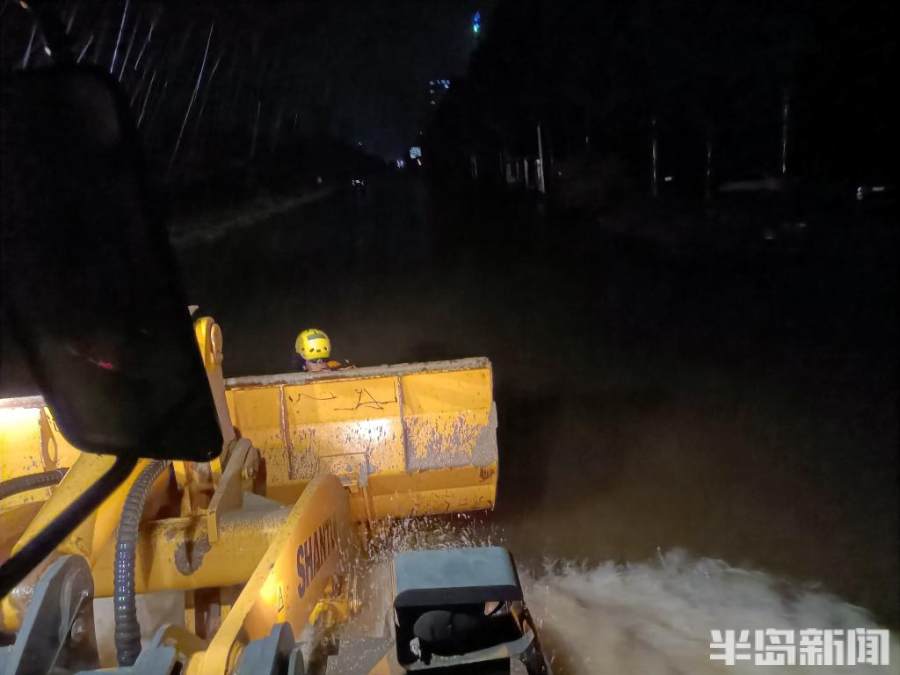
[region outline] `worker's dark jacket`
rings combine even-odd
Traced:
[[[299,354],[295,352],[292,356],[290,370],[294,372],[308,372],[307,361]],[[332,359],[327,360],[327,368],[322,370],[338,370],[352,365],[348,361],[340,362]]]

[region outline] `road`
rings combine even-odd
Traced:
[[[500,421],[501,472],[498,506],[489,523],[527,567],[545,558],[635,563],[675,549],[801,582],[812,582],[870,610],[884,623],[898,625],[897,479],[896,239],[843,224],[799,252],[740,258],[675,253],[548,214],[525,197],[502,198],[432,189],[417,178],[391,177],[372,182],[365,193],[347,191],[248,227],[193,238],[178,249],[191,299],[218,318],[224,330],[227,375],[280,372],[287,368],[296,331],[317,325],[331,334],[337,356],[362,365],[486,355],[493,360]]]

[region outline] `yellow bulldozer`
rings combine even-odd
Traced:
[[[246,665],[260,649],[273,664],[294,657],[330,673],[403,673],[403,662],[420,662],[407,644],[398,657],[394,635],[412,628],[426,610],[475,607],[507,639],[471,653],[433,657],[443,667],[524,655],[533,660],[538,647],[511,558],[503,549],[482,548],[403,552],[383,577],[364,560],[366,540],[381,521],[491,509],[496,498],[498,455],[490,362],[484,358],[223,380],[221,331],[210,317],[195,321],[199,345],[226,439],[223,454],[209,463],[140,459],[120,486],[0,603],[3,630],[19,637],[0,660],[10,673],[43,672],[74,663],[81,669],[109,666],[111,635],[95,635],[94,615],[113,610],[103,598],[115,598],[118,622],[125,615],[131,634],[115,623],[116,651],[129,651],[138,664],[115,672],[172,672],[176,664],[189,673],[257,672]],[[0,560],[16,552],[115,464],[112,456],[82,453],[65,439],[43,398],[0,399]],[[390,586],[394,625],[376,624],[362,640],[372,663],[354,653],[354,640],[335,644],[341,625],[374,611],[363,604],[380,600],[359,590],[374,581]],[[144,624],[117,608],[145,597]],[[452,588],[435,568],[444,563]],[[314,642],[294,643],[308,634]]]
[[[368,556],[369,544],[386,522],[401,524],[422,516],[490,510],[495,504],[498,475],[497,420],[490,362],[485,358],[224,379],[222,331],[212,317],[190,318],[164,230],[148,211],[132,121],[116,84],[105,72],[67,60],[51,13],[36,16],[56,65],[19,74],[4,83],[2,121],[4,162],[2,278],[4,318],[19,341],[42,396],[0,399],[0,675],[101,672],[167,675],[354,673],[550,673],[510,553],[499,546],[403,550],[383,561]]]

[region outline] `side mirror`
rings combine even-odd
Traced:
[[[126,103],[113,80],[100,69],[64,64],[15,74],[3,82],[0,136],[2,140],[2,289],[4,318],[23,348],[25,356],[64,436],[81,450],[129,458],[140,457],[205,461],[219,454],[223,440],[166,232],[150,206],[135,129]]]

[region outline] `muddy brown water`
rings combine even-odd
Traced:
[[[898,621],[896,339],[897,282],[889,239],[868,241],[857,231],[835,230],[804,254],[744,259],[686,258],[538,213],[530,202],[445,194],[415,180],[392,179],[373,183],[365,194],[350,192],[252,226],[193,240],[179,251],[192,299],[220,320],[226,339],[226,371],[231,375],[278,372],[288,367],[295,332],[312,324],[330,332],[337,356],[365,365],[480,355],[492,358],[500,417],[501,475],[495,523],[502,526],[519,557],[639,561],[673,548],[822,584],[894,623]]]
[[[677,253],[549,214],[527,199],[486,197],[437,190],[414,178],[374,180],[365,193],[343,192],[259,222],[250,217],[178,243],[189,299],[217,318],[224,330],[226,375],[277,373],[288,369],[294,337],[304,327],[319,326],[332,336],[336,356],[364,365],[486,355],[494,364],[501,461],[498,505],[480,527],[514,551],[554,637],[561,672],[706,672],[708,648],[701,637],[716,623],[844,626],[864,621],[899,626],[896,234],[883,227],[860,231],[859,223],[832,223],[801,251],[728,257],[700,250]],[[589,639],[586,624],[606,629],[608,640],[579,651]]]

